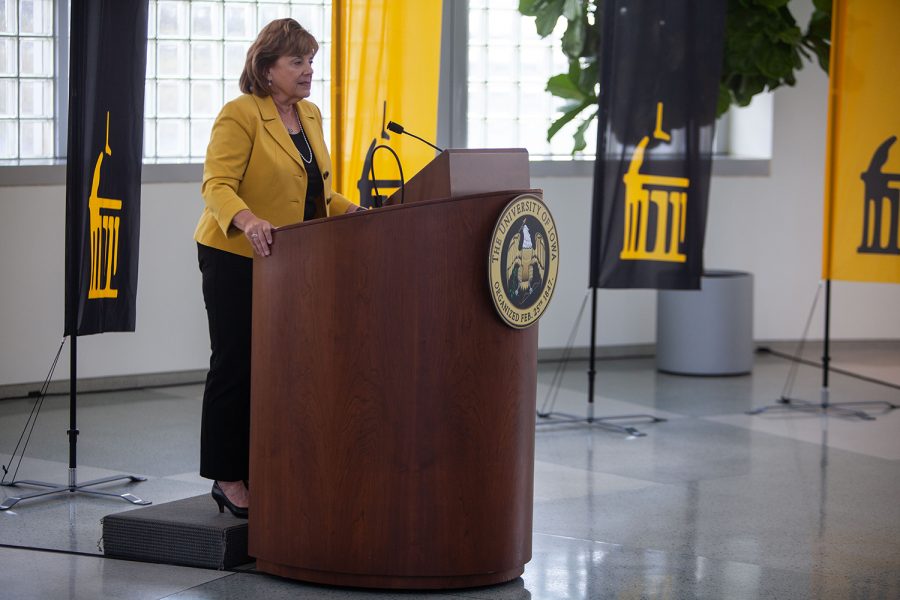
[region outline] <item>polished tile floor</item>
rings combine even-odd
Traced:
[[[869,406],[874,422],[782,410],[751,417],[744,411],[771,403],[782,394],[791,364],[781,356],[757,353],[752,376],[715,378],[680,377],[656,372],[652,358],[604,360],[598,363],[596,416],[648,413],[668,420],[661,423],[630,423],[646,436],[631,436],[580,424],[539,424],[536,440],[533,558],[521,578],[506,585],[441,593],[394,593],[313,586],[247,571],[217,571],[103,559],[100,520],[107,514],[133,508],[120,500],[69,494],[21,503],[0,514],[0,598],[29,599],[82,598],[172,599],[401,598],[570,599],[807,598],[900,599],[900,413]],[[79,398],[78,480],[82,481],[118,473],[144,474],[147,482],[109,486],[159,503],[209,492],[209,483],[196,476],[201,385],[86,394]],[[831,401],[882,400],[900,404],[900,343],[837,343],[833,352],[836,365],[893,383],[888,387],[835,372],[830,379]],[[18,472],[18,478],[65,482],[67,469],[68,398],[47,397]],[[540,364],[538,405],[565,413],[586,415],[587,362],[574,360],[557,375],[557,363]],[[7,464],[33,404],[31,399],[0,400],[0,462]],[[801,365],[789,396],[819,402],[821,370]],[[3,486],[0,499],[29,490]]]

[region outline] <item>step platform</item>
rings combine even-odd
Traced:
[[[208,494],[166,503],[148,506],[108,515],[102,519],[103,551],[107,557],[213,569],[231,569],[254,561],[247,555],[248,545],[247,520],[235,518],[228,512],[220,514],[214,501]]]

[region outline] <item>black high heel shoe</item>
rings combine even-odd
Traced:
[[[234,517],[245,519],[248,518],[248,507],[238,507],[229,500],[216,481],[214,481],[211,492],[211,496],[218,505],[220,514],[224,512],[224,507],[227,507]]]

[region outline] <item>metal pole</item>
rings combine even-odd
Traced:
[[[830,315],[831,293],[831,280],[826,278],[825,285],[824,336],[824,344],[822,361],[823,367],[823,379],[821,395],[821,404],[823,409],[827,410],[829,403],[829,373],[830,351],[829,345],[830,343]]]
[[[68,483],[71,492],[77,485],[77,479],[76,474],[77,462],[76,458],[78,429],[77,428],[77,350],[77,338],[75,321],[73,320],[72,331],[70,335],[70,401],[69,405],[70,419],[69,429],[67,433],[69,440],[69,466]],[[78,302],[73,302],[76,306]]]
[[[588,373],[589,377],[588,394],[588,412],[587,419],[590,424],[594,419],[594,397],[595,363],[596,333],[597,297],[597,288],[592,286],[591,334],[590,337],[590,364]]]
[[[71,204],[67,221],[69,245],[67,251],[69,280],[67,294],[67,305],[70,327],[70,401],[69,405],[70,419],[69,429],[67,433],[69,441],[69,464],[68,483],[70,491],[74,491],[77,481],[76,471],[77,465],[77,343],[78,317],[81,289],[80,274],[81,260],[82,226],[80,212],[75,209],[79,206],[78,197],[82,189],[82,174],[79,165],[69,164],[67,168],[67,183]],[[73,133],[75,142],[82,143],[83,135],[80,119],[75,119],[76,129]],[[81,87],[75,85],[75,80],[80,81],[83,75],[81,72],[73,73],[73,87],[69,89],[74,93],[81,93]],[[70,161],[76,158],[70,155]]]

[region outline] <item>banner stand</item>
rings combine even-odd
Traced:
[[[27,480],[16,480],[2,485],[7,486],[25,485],[48,488],[47,490],[6,498],[0,506],[0,510],[8,510],[20,501],[62,493],[82,493],[92,495],[118,497],[133,504],[146,505],[152,503],[129,493],[119,494],[86,489],[98,485],[120,480],[128,480],[132,482],[146,481],[146,478],[133,475],[116,475],[77,484],[77,438],[79,433],[77,426],[77,327],[73,326],[69,333],[70,347],[70,382],[69,413],[70,421],[67,433],[69,440],[68,484],[64,484]],[[66,298],[66,311],[71,323],[77,323],[79,301],[82,291],[82,282],[79,276],[82,236],[80,219],[75,217],[75,211],[67,211],[67,232],[66,267],[68,271]],[[73,192],[81,189],[81,171],[70,163],[67,169],[67,186]],[[79,136],[80,132],[72,130],[71,135]]]
[[[832,403],[830,399],[829,377],[830,371],[830,323],[831,279],[824,280],[825,288],[824,343],[822,362],[822,385],[820,401],[818,404],[810,401],[790,398],[787,383],[784,391],[776,404],[766,406],[747,412],[748,415],[757,415],[776,410],[793,410],[824,415],[832,414],[839,417],[857,418],[861,420],[872,421],[877,418],[864,411],[846,407],[853,406],[885,406],[884,414],[900,406],[886,401],[856,401]],[[794,364],[788,378],[792,384],[799,353],[794,358]],[[809,319],[801,341],[805,342],[809,325]],[[815,307],[816,299],[811,309],[810,318]]]
[[[123,494],[85,489],[118,480],[143,481],[147,478],[131,475],[115,475],[78,484],[77,477],[77,336],[110,331],[134,331],[134,319],[137,276],[137,233],[139,229],[139,209],[143,106],[146,59],[146,37],[141,37],[147,29],[148,3],[122,3],[108,0],[75,3],[71,13],[71,23],[59,25],[61,30],[70,29],[69,127],[66,187],[66,246],[65,331],[70,340],[69,455],[68,482],[63,484],[26,480],[14,481],[3,486],[28,485],[50,489],[7,499],[0,506],[0,510],[7,510],[22,500],[62,493],[79,493],[120,498],[133,504],[144,505],[151,503],[128,493]],[[106,187],[101,185],[101,168],[105,156],[112,156],[110,130],[111,112],[117,127],[114,139],[118,168],[107,172],[119,185],[110,187],[123,195],[119,198],[105,198]],[[120,54],[126,48],[132,48],[136,66],[131,72],[131,86],[122,84]],[[123,273],[121,289],[111,287],[112,272],[120,266],[127,272],[127,283]],[[120,245],[133,228],[135,248]],[[85,226],[90,228],[89,248],[83,244]],[[131,126],[118,116],[122,114],[130,116]],[[96,303],[88,309],[85,300]]]
[[[594,404],[596,348],[597,287],[592,287],[585,295],[568,340],[550,387],[542,409],[537,411],[537,417],[544,420],[536,422],[537,426],[579,423],[623,434],[632,437],[645,437],[646,434],[630,426],[614,424],[610,421],[633,421],[646,420],[652,423],[663,422],[667,420],[648,414],[642,414],[594,417]],[[575,336],[587,302],[588,292],[592,295],[591,333],[588,378],[588,397],[585,417],[553,411],[561,382],[561,376],[570,358]],[[553,393],[553,402],[547,401]]]
[[[587,417],[583,421],[634,436],[642,435],[637,429],[608,422],[640,419],[658,423],[664,420],[650,415],[630,415],[596,418],[594,412],[597,312],[597,288],[626,289],[699,289],[703,268],[703,248],[721,58],[725,26],[725,5],[720,2],[704,1],[701,7],[658,1],[639,3],[610,0],[600,10],[597,54],[599,70],[597,146],[592,201],[589,286],[593,292]]]
[[[896,189],[900,174],[889,171],[889,150],[896,141],[900,120],[895,109],[900,89],[881,75],[892,67],[899,47],[893,26],[900,15],[897,3],[885,2],[852,3],[845,0],[835,0],[833,8],[829,68],[829,88],[826,144],[822,278],[825,284],[824,344],[821,398],[819,403],[790,399],[785,391],[777,404],[748,412],[753,416],[778,408],[869,420],[876,418],[866,412],[847,407],[856,406],[883,406],[885,413],[899,407],[886,401],[831,402],[829,389],[831,280],[900,283],[900,226],[896,217],[900,206],[900,190]],[[882,207],[886,199],[893,210],[891,221],[883,220]],[[812,309],[807,322],[807,331],[812,317]],[[869,379],[873,383],[890,384]]]
[[[45,490],[7,498],[0,505],[0,511],[10,509],[20,501],[62,493],[81,493],[99,496],[117,497],[136,505],[147,505],[152,503],[129,493],[114,493],[86,489],[94,486],[121,480],[135,482],[146,481],[145,477],[130,475],[116,475],[93,480],[79,484],[77,480],[77,439],[79,432],[77,426],[77,333],[74,329],[69,335],[70,345],[70,384],[69,413],[70,421],[67,433],[69,440],[68,484],[26,480],[17,480],[1,484],[6,487],[14,487],[20,485],[49,488]],[[66,223],[67,231],[67,247],[66,258],[69,274],[66,298],[66,310],[73,324],[77,322],[78,300],[81,293],[81,280],[78,276],[79,263],[78,258],[81,247],[81,228],[77,219],[68,218]],[[69,168],[67,176],[69,180],[67,185],[71,185],[73,179],[79,179],[77,169]],[[44,393],[38,402],[42,403]],[[46,384],[42,392],[46,391]]]

